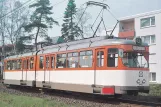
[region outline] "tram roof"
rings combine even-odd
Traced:
[[[63,51],[74,50],[86,48],[95,47],[103,46],[116,45],[136,45],[136,42],[133,40],[121,39],[115,38],[111,39],[107,39],[104,37],[98,37],[94,38],[84,39],[82,40],[70,42],[59,44],[54,45],[45,47],[41,50],[39,50],[41,51],[37,53],[40,54],[45,54],[55,52],[59,52]],[[24,57],[31,56],[36,54],[36,52],[29,52],[31,53],[26,53],[19,55],[9,56],[7,59],[9,58],[10,60],[11,58]],[[141,47],[142,46],[148,46],[148,44],[146,43],[142,43]]]

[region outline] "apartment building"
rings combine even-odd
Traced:
[[[141,37],[143,41],[149,44],[149,49],[150,53],[149,60],[150,73],[149,78],[150,78],[150,82],[155,83],[161,83],[161,10],[156,10],[158,11],[153,11],[145,13],[135,15],[122,18],[120,18],[119,28],[119,32],[118,36],[122,38],[127,38],[132,39],[136,37]]]

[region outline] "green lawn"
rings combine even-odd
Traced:
[[[151,84],[150,87],[150,93],[149,94],[153,96],[157,96],[161,97],[161,84]]]
[[[22,96],[12,95],[4,93],[0,93],[0,107],[71,107],[71,105],[67,105],[62,102],[50,101],[46,99],[37,98]]]

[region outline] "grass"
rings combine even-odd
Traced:
[[[46,99],[36,98],[32,97],[20,96],[3,93],[0,93],[0,107],[71,107],[71,105],[68,105],[62,102],[50,101]]]
[[[157,96],[161,97],[161,84],[151,84],[150,86],[150,90],[149,95],[156,96]]]

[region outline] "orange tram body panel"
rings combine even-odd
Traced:
[[[149,58],[149,48],[147,44],[141,43],[140,44],[132,40],[116,39],[106,39],[103,37],[88,39],[66,43],[46,47],[36,52],[29,53],[25,53],[20,55],[10,56],[5,59],[5,70],[3,74],[3,80],[4,84],[17,85],[29,86],[34,87],[45,88],[77,92],[98,94],[103,95],[130,94],[136,94],[139,92],[149,93],[149,82],[148,78],[149,72],[149,68],[148,64]]]

